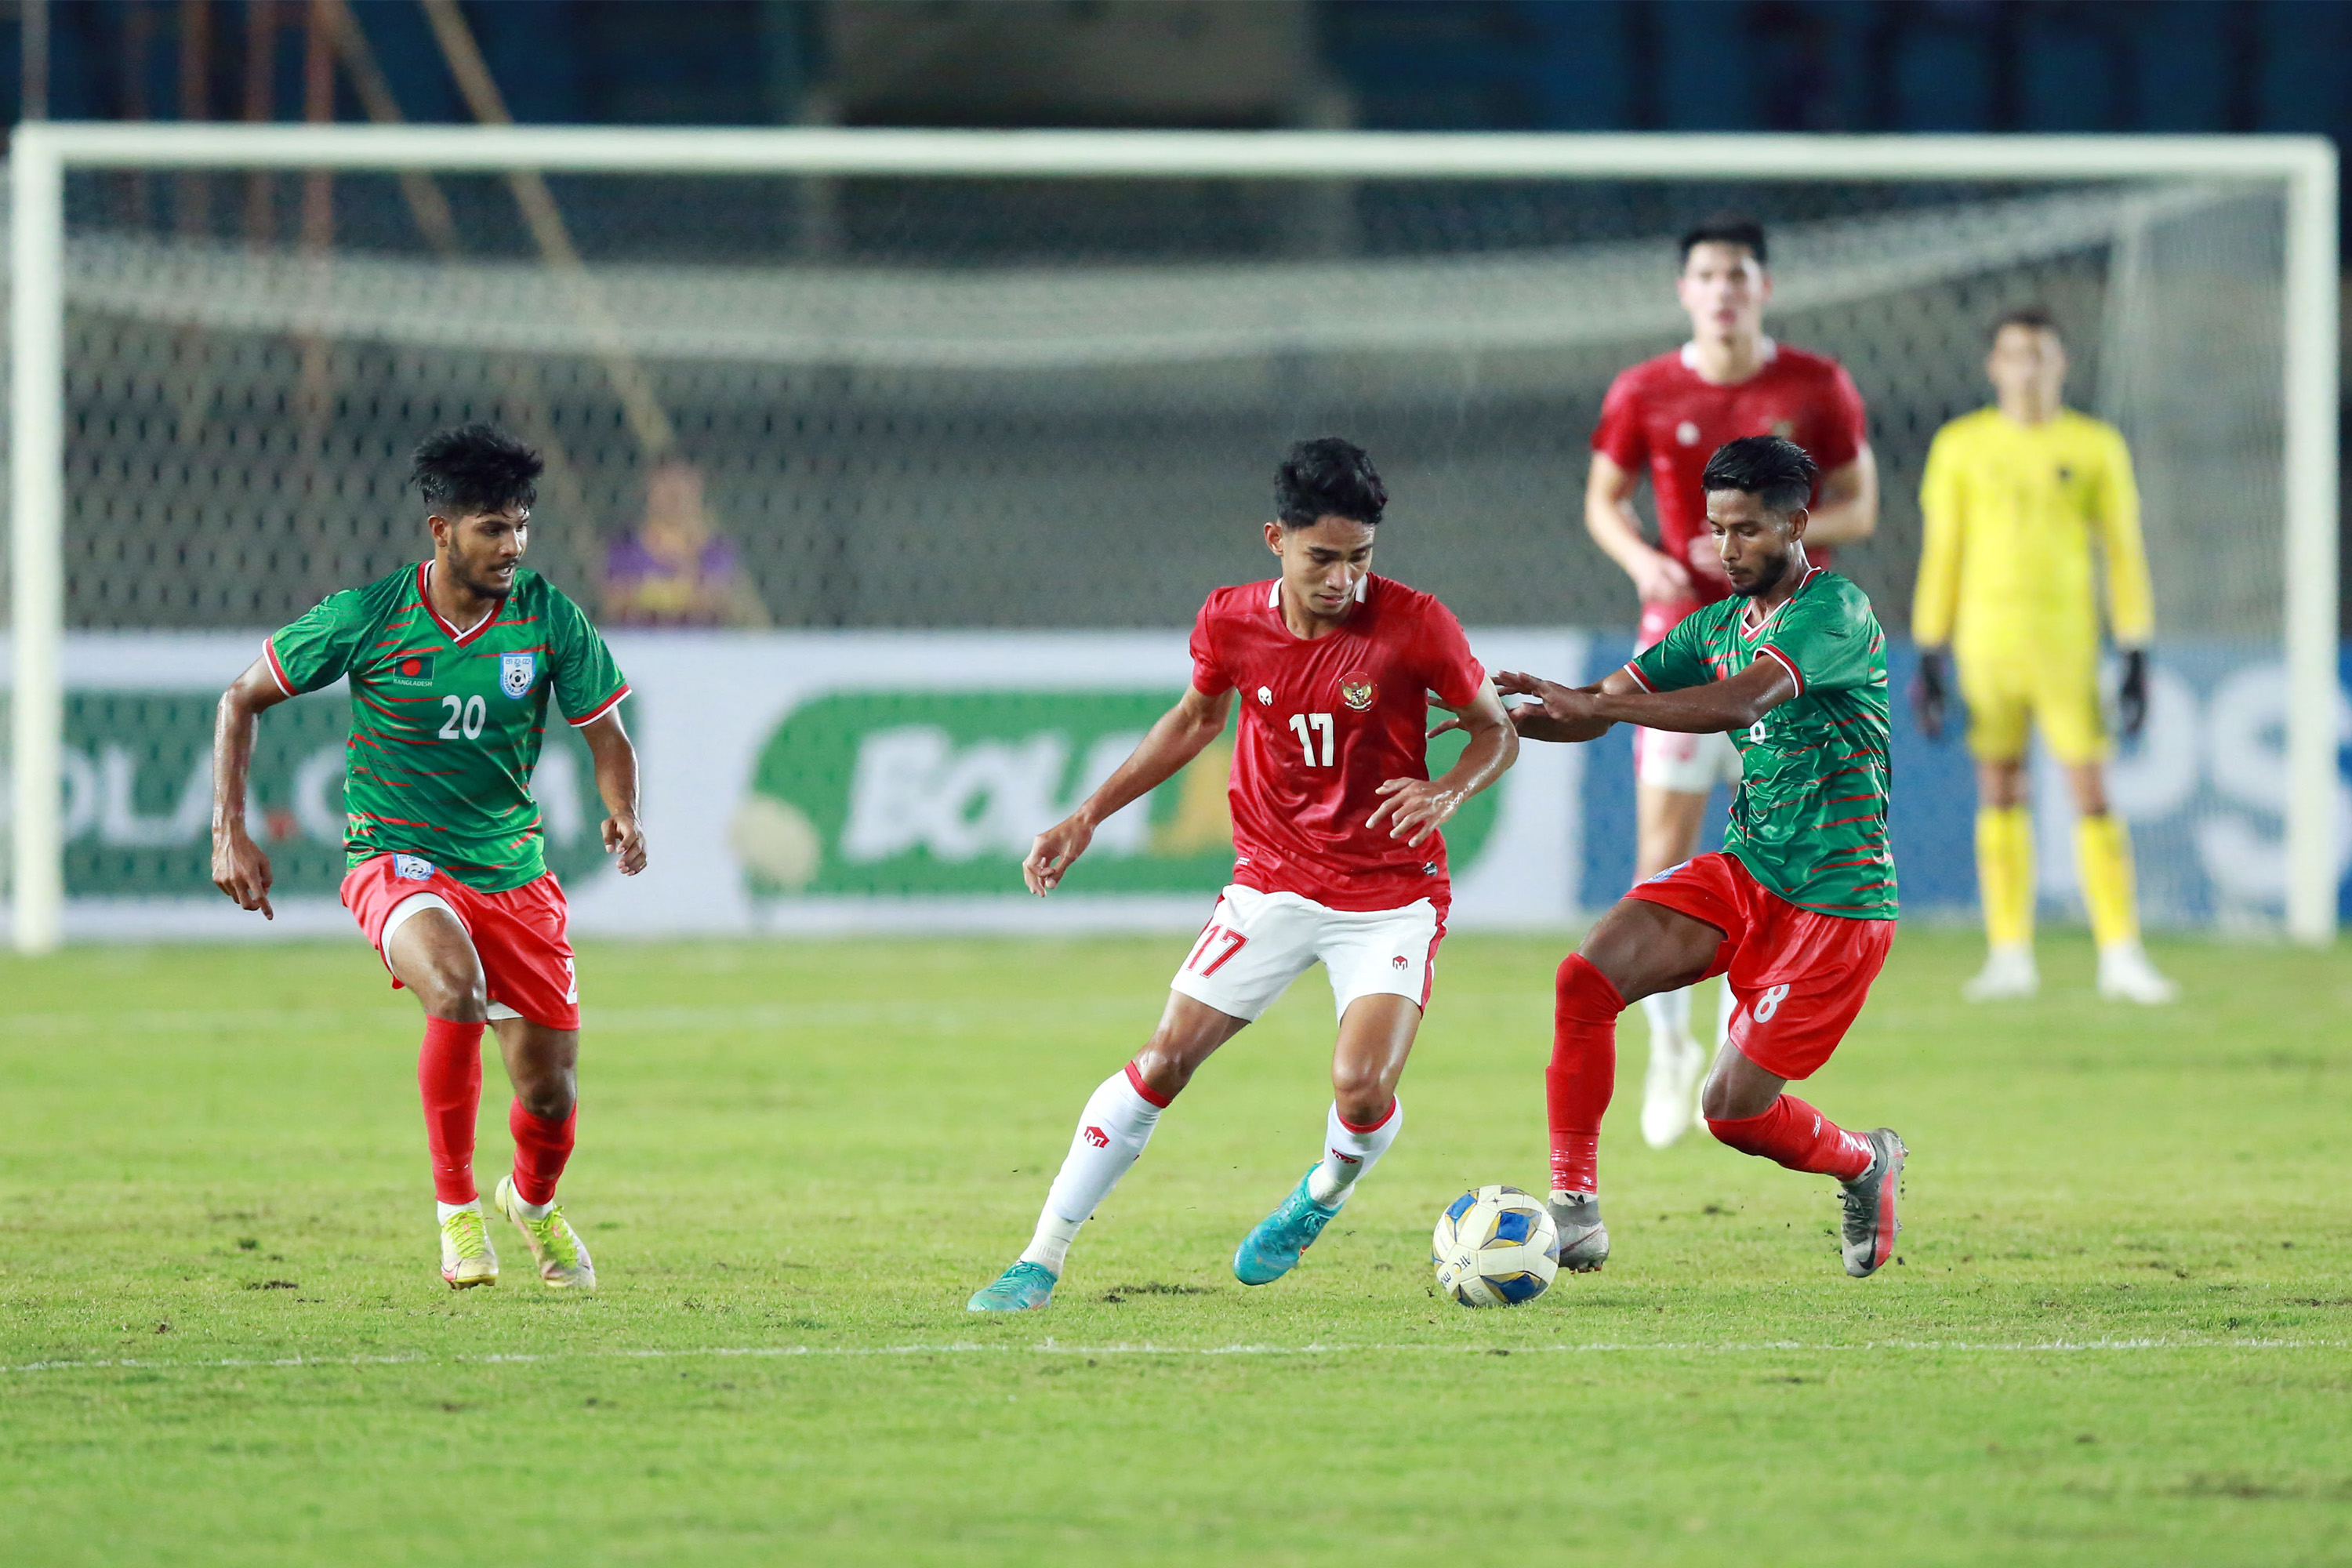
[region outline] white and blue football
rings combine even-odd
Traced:
[[[1437,1286],[1465,1307],[1509,1306],[1532,1300],[1549,1287],[1557,1274],[1559,1245],[1558,1231],[1542,1199],[1511,1185],[1486,1185],[1457,1197],[1438,1219],[1432,1241]]]

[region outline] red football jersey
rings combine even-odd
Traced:
[[[1620,372],[1609,389],[1591,446],[1630,473],[1649,468],[1664,552],[1689,569],[1701,604],[1727,597],[1730,585],[1710,554],[1694,563],[1689,543],[1708,537],[1701,475],[1714,450],[1733,438],[1761,434],[1780,435],[1805,448],[1824,474],[1854,461],[1867,439],[1864,405],[1853,383],[1840,364],[1828,357],[1773,343],[1767,339],[1765,363],[1756,374],[1738,384],[1715,384],[1699,377],[1690,344]],[[1808,548],[1808,560],[1826,567],[1832,563],[1832,552]]]
[[[1360,911],[1402,908],[1425,896],[1444,910],[1449,896],[1443,836],[1433,835],[1417,847],[1363,826],[1381,801],[1377,787],[1391,778],[1426,779],[1426,717],[1431,698],[1457,710],[1473,701],[1486,676],[1455,617],[1434,597],[1387,578],[1366,576],[1349,617],[1337,629],[1317,639],[1301,639],[1286,627],[1279,605],[1279,580],[1216,590],[1202,605],[1192,635],[1193,686],[1207,695],[1236,689],[1242,714],[1228,789],[1236,852],[1234,882],[1263,892],[1291,892],[1338,910]]]

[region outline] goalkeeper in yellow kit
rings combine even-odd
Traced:
[[[2116,429],[2061,405],[2067,362],[2059,332],[2046,310],[2012,310],[1996,323],[1987,365],[1997,405],[1950,421],[1933,440],[1923,481],[1924,544],[1912,624],[1922,658],[1915,696],[1923,730],[1940,739],[1948,698],[1947,647],[1956,659],[1978,778],[1977,858],[1990,952],[1984,970],[1965,987],[1970,1000],[2032,995],[2039,988],[2032,945],[2035,880],[2024,763],[2032,727],[2068,773],[2077,808],[2076,848],[2082,889],[2098,950],[2101,994],[2150,1004],[2172,1000],[2174,986],[2151,966],[2139,944],[2128,830],[2109,812],[2104,767],[2110,748],[2097,687],[2100,622],[2092,557],[2103,556],[2112,630],[2126,663],[2117,711],[2126,739],[2144,724],[2152,603],[2129,452]]]

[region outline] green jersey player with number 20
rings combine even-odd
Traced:
[[[521,566],[541,458],[488,426],[437,432],[417,448],[413,477],[431,510],[432,558],[329,598],[266,641],[262,655],[223,695],[215,740],[214,882],[242,907],[271,916],[269,859],[247,835],[243,814],[257,712],[296,695],[347,679],[352,706],[345,786],[347,871],[341,894],[399,986],[415,993],[426,1016],[418,1072],[439,1212],[443,1279],[453,1289],[497,1283],[498,1271],[472,1171],[484,1031],[494,1028],[515,1097],[509,1117],[517,1158],[494,1203],[520,1229],[547,1287],[593,1289],[593,1262],[555,1201],[555,1187],[574,1143],[579,1010],[564,894],[544,862],[541,818],[529,788],[551,702],[588,742],[604,805],[603,841],[626,876],[645,868],[636,759],[617,709],[629,689],[599,635],[572,600]]]

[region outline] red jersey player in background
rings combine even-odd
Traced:
[[[1073,1237],[1142,1152],[1160,1113],[1214,1051],[1247,1026],[1318,959],[1332,984],[1339,1021],[1325,1145],[1298,1186],[1240,1243],[1233,1268],[1244,1285],[1268,1284],[1292,1268],[1401,1131],[1396,1089],[1429,996],[1450,893],[1441,825],[1516,760],[1518,738],[1454,616],[1433,597],[1369,572],[1387,495],[1365,452],[1342,439],[1325,438],[1295,445],[1276,476],[1277,521],[1265,524],[1265,541],[1282,563],[1278,578],[1213,592],[1195,622],[1191,687],[1126,761],[1071,817],[1039,835],[1022,869],[1031,892],[1050,894],[1084,853],[1098,824],[1171,777],[1223,731],[1238,692],[1242,710],[1229,786],[1236,852],[1234,875],[1178,971],[1161,1022],[1147,1045],[1089,1099],[1026,1251],[968,1304],[972,1311],[1015,1311],[1047,1305]],[[1438,780],[1427,777],[1425,723],[1432,697],[1470,736],[1459,761]]]
[[[1875,528],[1878,484],[1859,393],[1836,361],[1777,343],[1763,332],[1763,310],[1772,293],[1764,230],[1751,219],[1725,214],[1683,235],[1677,296],[1692,322],[1693,338],[1680,348],[1623,370],[1610,386],[1595,434],[1585,504],[1587,531],[1632,578],[1643,602],[1636,651],[1654,646],[1689,614],[1732,593],[1708,528],[1701,476],[1710,455],[1726,443],[1748,436],[1778,435],[1810,452],[1821,469],[1805,541],[1815,565],[1831,565],[1833,547],[1867,539]],[[1636,727],[1637,883],[1691,858],[1697,849],[1708,795],[1717,782],[1738,788],[1741,764],[1727,734],[1684,734]],[[1643,998],[1651,1050],[1642,1122],[1645,1142],[1664,1148],[1694,1125],[1696,1089],[1712,1054],[1692,1034],[1690,992],[1682,988]],[[1631,498],[1646,469],[1657,514],[1658,544],[1647,542]],[[1716,1045],[1727,1038],[1733,995],[1726,986]]]

